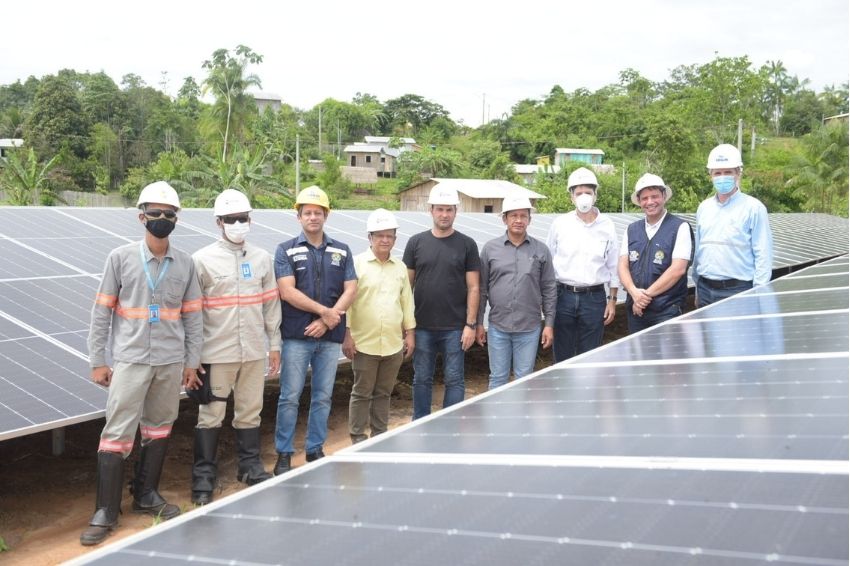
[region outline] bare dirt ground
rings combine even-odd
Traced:
[[[103,418],[66,428],[66,452],[59,457],[51,454],[51,433],[46,432],[0,442],[0,563],[4,565],[36,566],[57,564],[82,555],[97,547],[82,547],[78,538],[94,511],[96,471],[96,454]],[[197,420],[197,405],[187,399],[182,401],[178,419],[175,423],[159,490],[169,502],[179,505],[184,512],[193,508],[190,498],[190,479],[193,456],[193,429]],[[342,365],[338,371],[324,452],[329,455],[350,445],[347,422],[349,398],[353,376],[348,365]],[[229,427],[232,414],[232,400],[219,443],[219,489],[215,499],[240,491],[246,486],[236,481],[235,439]],[[409,423],[412,415],[412,367],[409,361],[403,364],[391,402],[390,429]],[[262,416],[262,457],[267,470],[271,470],[276,460],[274,445],[274,427],[279,389],[275,383],[267,385]],[[487,391],[489,369],[486,349],[475,345],[465,355],[466,399]],[[132,498],[125,488],[118,528],[107,540],[105,545],[154,525],[151,516],[133,514],[130,510]],[[305,388],[296,436],[296,447],[301,449],[293,455],[293,467],[304,465],[303,443],[309,392]],[[621,304],[614,322],[605,332],[605,343],[627,335],[625,312]],[[441,407],[444,392],[439,364],[434,386],[434,411]],[[547,367],[552,363],[551,350],[538,353],[536,369]],[[137,447],[125,466],[125,479],[130,480],[132,464],[137,456]]]

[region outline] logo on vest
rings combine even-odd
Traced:
[[[638,261],[640,255],[639,252],[635,250],[631,250],[629,253],[629,260],[630,262],[634,262]]]
[[[331,262],[332,266],[334,266],[339,267],[341,262],[342,257],[343,256],[339,253],[333,253],[331,257]]]
[[[657,250],[655,253],[653,263],[661,265],[665,257],[665,254],[663,250]]]

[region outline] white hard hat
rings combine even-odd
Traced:
[[[502,214],[506,213],[510,211],[528,209],[530,212],[534,210],[529,199],[525,196],[519,195],[511,195],[503,199],[502,208]]]
[[[571,173],[568,179],[568,190],[572,190],[574,187],[582,185],[590,185],[594,187],[594,191],[598,186],[598,182],[594,173],[590,170],[584,167],[580,167]]]
[[[721,144],[712,149],[708,156],[707,167],[709,170],[716,169],[733,169],[743,166],[741,155],[737,148],[730,144]]]
[[[165,181],[157,181],[144,187],[140,193],[136,207],[141,208],[144,204],[151,203],[160,203],[173,206],[176,210],[180,210],[180,203],[178,195],[174,188]]]
[[[459,197],[456,189],[449,187],[442,186],[438,184],[431,189],[427,203],[430,205],[459,205]]]
[[[366,222],[367,232],[373,232],[391,229],[395,229],[399,228],[398,222],[393,214],[389,211],[382,208],[378,208],[369,215]]]
[[[243,193],[235,189],[226,189],[219,194],[214,203],[214,215],[218,217],[247,212],[251,212],[252,208],[248,199]]]
[[[668,187],[660,176],[649,173],[646,173],[638,179],[631,197],[632,202],[637,206],[640,206],[639,195],[643,189],[653,187],[661,189],[664,195],[665,204],[672,196],[672,189]]]

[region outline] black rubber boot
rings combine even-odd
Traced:
[[[194,439],[194,460],[192,472],[192,502],[197,505],[205,505],[212,501],[217,479],[217,451],[220,427],[214,428],[196,428]]]
[[[249,485],[253,485],[272,478],[273,476],[265,471],[260,456],[260,429],[257,427],[249,429],[235,429],[237,441],[238,462],[237,475],[238,480]]]
[[[130,490],[134,498],[132,506],[134,513],[146,513],[165,520],[173,518],[180,514],[180,509],[175,505],[167,503],[157,491],[167,448],[168,438],[152,440],[141,448],[140,456],[135,466],[135,476],[130,485]]]
[[[101,543],[117,526],[122,496],[123,484],[124,459],[122,454],[111,452],[98,452],[96,510],[87,528],[80,536],[81,545],[89,546]]]

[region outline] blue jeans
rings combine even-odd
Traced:
[[[504,332],[491,325],[487,330],[487,340],[490,370],[489,383],[489,390],[508,383],[512,361],[514,373],[516,378],[524,377],[533,371],[538,350],[538,346],[541,329],[523,332]]]
[[[342,345],[334,342],[318,340],[283,339],[282,344],[282,364],[275,436],[275,446],[278,453],[292,453],[300,399],[305,383],[308,365],[312,368],[311,385],[311,400],[309,409],[305,449],[308,454],[322,448],[327,435],[327,422],[331,406],[332,392]]]
[[[589,292],[576,293],[559,287],[555,321],[554,326],[554,357],[556,363],[599,347],[602,343],[604,328],[604,314],[607,301],[605,289]]]
[[[443,404],[444,408],[462,401],[465,395],[464,374],[464,352],[461,344],[462,330],[428,330],[416,328],[415,332],[416,344],[413,357],[414,379],[413,397],[414,411],[413,420],[426,416],[431,413],[432,390],[437,354],[442,352],[445,389]]]
[[[723,289],[718,289],[711,287],[705,283],[704,277],[698,277],[697,286],[697,308],[701,308],[744,291],[751,289],[753,287],[752,282],[743,282],[740,284]]]
[[[629,333],[634,333],[679,316],[683,313],[680,304],[674,304],[660,312],[656,313],[649,313],[645,312],[643,316],[637,316],[633,314],[631,307],[626,307]]]

